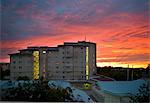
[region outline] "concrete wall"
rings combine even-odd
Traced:
[[[15,80],[13,79],[17,79],[19,76],[23,77],[21,76],[26,76],[30,78],[31,80],[33,77],[33,68],[32,70],[33,64],[33,60],[32,56],[28,55],[22,55],[24,56],[18,55],[13,55],[15,56],[11,56],[10,61],[11,61],[10,66],[10,79]]]
[[[81,79],[85,79],[85,51],[85,47],[82,47],[82,50],[80,46],[62,46],[64,47],[59,47],[59,51],[49,51],[48,54],[48,63],[47,74],[49,79],[63,79],[68,80]]]
[[[101,88],[97,88],[93,87],[92,89],[93,93],[93,95],[96,99],[98,102],[103,103],[129,103],[129,99],[130,101],[129,97],[125,96],[120,96],[114,95],[104,92],[101,90],[99,89]]]

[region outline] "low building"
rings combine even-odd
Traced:
[[[9,63],[0,63],[0,70],[3,71],[9,70]]]
[[[10,74],[9,65],[11,64],[7,63],[0,63],[0,75],[1,75],[0,79],[9,79],[10,78]]]
[[[104,103],[129,103],[130,99],[129,96],[134,95],[136,95],[137,94],[140,87],[141,86],[144,84],[148,83],[149,82],[143,79],[138,79],[140,80],[128,81],[97,81],[95,86],[92,88],[94,96],[93,94],[93,96],[99,101],[97,102]]]
[[[50,80],[48,79],[71,80],[88,80],[92,75],[96,73],[96,44],[94,43],[82,41],[80,41],[75,43],[73,42],[65,42],[64,45],[59,45],[56,47],[29,47],[26,49],[19,50],[20,52],[18,53],[10,54],[10,73],[11,79],[16,79],[21,76],[26,76],[30,79],[38,79],[42,77],[45,79]]]

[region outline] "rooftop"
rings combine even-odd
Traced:
[[[143,79],[137,79],[139,80],[129,81],[98,81],[97,84],[99,88],[100,86],[100,90],[101,90],[106,93],[112,94],[113,95],[124,96],[128,96],[132,94],[137,94],[138,92],[139,87],[145,83],[149,82]]]

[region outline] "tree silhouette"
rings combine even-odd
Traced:
[[[149,102],[150,90],[148,82],[147,84],[142,84],[144,85],[140,86],[139,91],[136,95],[132,95],[130,98],[130,100],[131,98],[130,103],[149,103],[150,101]]]
[[[24,101],[41,102],[58,102],[73,101],[70,97],[69,93],[67,89],[63,89],[57,88],[58,89],[50,88],[49,88],[48,84],[47,86],[47,82],[43,81],[45,82],[39,81],[33,81],[33,83],[26,82],[22,83],[18,83],[17,87],[10,88],[8,89],[2,90],[3,94],[2,97],[2,101]]]

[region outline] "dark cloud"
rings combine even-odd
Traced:
[[[16,39],[20,39],[25,38],[31,36],[37,36],[42,34],[46,34],[50,32],[55,29],[55,23],[51,20],[55,20],[55,22],[62,20],[63,23],[66,23],[72,25],[94,26],[97,21],[98,20],[102,20],[108,16],[113,15],[115,14],[113,13],[128,12],[134,12],[145,11],[149,9],[144,5],[149,1],[145,0],[138,0],[140,1],[134,0],[114,0],[110,1],[106,0],[94,0],[90,1],[84,0],[83,1],[79,0],[52,0],[48,1],[38,0],[9,0],[2,0],[2,38],[3,40]],[[36,16],[41,16],[46,19],[42,21],[38,19],[36,19]],[[47,28],[47,25],[42,25],[46,23],[44,22],[49,22],[49,26]],[[69,16],[67,19],[63,19],[68,15]],[[54,19],[48,19],[48,17],[49,17]],[[59,27],[59,25],[56,26]],[[51,33],[54,34],[56,33]]]
[[[9,58],[9,55],[8,54],[14,53],[18,51],[17,49],[11,48],[2,48],[0,51],[0,57],[1,59],[5,58],[3,59],[8,58]]]

